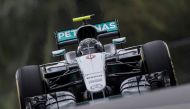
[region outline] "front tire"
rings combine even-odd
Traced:
[[[167,71],[167,73],[170,79],[170,82],[171,86],[175,86],[176,84],[175,71],[174,73],[173,63],[172,63],[170,55],[169,50],[166,43],[164,41],[158,40],[159,41],[155,41],[149,42],[147,43],[142,46],[142,53],[146,71],[150,74],[151,73],[163,71]]]
[[[30,65],[32,66],[25,66],[21,68],[18,69],[16,73],[16,77],[17,89],[18,95],[20,106],[21,109],[25,109],[25,100],[28,96],[29,97],[40,95],[45,93],[44,83],[42,77],[39,66],[35,65]]]

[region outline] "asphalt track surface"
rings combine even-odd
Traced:
[[[70,107],[67,109],[190,109],[190,84],[186,84],[188,85],[179,86],[170,88],[147,93],[139,96],[139,95],[125,97],[117,99],[100,101],[101,102],[95,103],[91,103],[91,104],[74,107]],[[64,108],[59,108],[62,109]]]

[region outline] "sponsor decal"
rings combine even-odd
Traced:
[[[103,87],[103,85],[101,84],[96,84],[90,87],[92,90],[98,89],[102,89]]]
[[[56,36],[58,40],[58,42],[60,42],[64,41],[77,39],[76,32],[77,34],[77,29],[72,29],[70,30],[61,31],[57,33],[56,32]],[[118,31],[117,22],[115,21],[109,21],[111,22],[106,22],[99,24],[94,25],[94,26],[97,30],[98,32],[105,31],[111,32],[116,31]]]
[[[103,81],[100,77],[99,79],[97,79],[89,80],[89,84],[91,84]]]

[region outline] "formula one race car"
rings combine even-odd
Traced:
[[[63,31],[56,32],[55,36],[58,47],[58,50],[52,52],[53,56],[61,58],[58,62],[49,63],[41,65],[37,65],[25,66],[17,70],[16,75],[16,80],[19,99],[21,109],[58,109],[65,106],[76,105],[85,102],[89,102],[103,98],[109,99],[111,97],[119,95],[120,96],[130,96],[134,94],[141,94],[145,92],[176,85],[176,81],[173,66],[168,48],[165,42],[160,40],[149,42],[145,44],[126,48],[122,47],[126,41],[126,37],[120,37],[118,21],[116,20],[93,24],[88,24],[87,20],[93,16],[89,15],[72,19],[75,22],[83,22],[83,24],[76,29],[72,29]],[[77,43],[77,47],[75,51],[66,51],[63,47]],[[112,42],[107,44],[102,45],[101,41],[99,40],[110,37],[117,37],[112,39]]]

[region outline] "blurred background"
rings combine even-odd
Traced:
[[[154,40],[162,40],[166,41],[169,47],[175,68],[179,84],[185,84],[190,82],[190,6],[190,0],[0,0],[0,109],[18,109],[18,104],[15,80],[15,73],[18,67],[25,66],[23,65],[41,64],[54,61],[51,56],[51,51],[56,49],[56,46],[54,38],[54,32],[68,27],[75,28],[77,24],[72,23],[71,18],[91,14],[96,14],[95,21],[101,21],[114,19],[118,19],[120,24],[121,35],[127,37],[127,46],[130,46],[138,44],[142,44]]]

